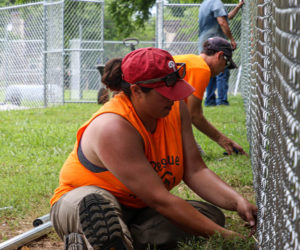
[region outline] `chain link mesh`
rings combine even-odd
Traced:
[[[173,3],[167,4],[163,2],[163,39],[163,44],[162,48],[168,50],[172,55],[185,54],[199,54],[198,47],[198,40],[199,34],[198,19],[200,4],[185,4]],[[241,20],[242,10],[240,10],[233,19],[229,20],[230,29],[238,45],[237,48],[233,54],[233,59],[238,66],[240,63],[240,47],[241,27]],[[230,71],[229,88],[229,92],[234,92],[235,86],[237,82],[238,69],[234,69]],[[224,4],[225,8],[228,13],[237,5],[235,4]]]
[[[200,4],[185,4],[175,3],[169,4],[164,1],[157,1],[156,9],[163,11],[156,11],[156,20],[151,20],[157,23],[152,25],[156,25],[156,35],[153,39],[153,41],[140,41],[139,45],[134,48],[139,48],[152,46],[153,47],[159,47],[169,51],[172,55],[187,54],[199,54],[198,47],[198,33],[199,35],[198,18]],[[114,57],[122,57],[129,53],[131,48],[125,47],[122,41],[104,41],[104,62]],[[241,56],[240,57],[240,52],[241,22],[241,11],[239,11],[234,19],[230,20],[229,24],[233,35],[238,45],[238,47],[233,56],[233,60],[239,65]],[[229,92],[234,92],[237,83],[238,69],[233,69],[231,73],[229,81]],[[225,4],[225,9],[229,12],[237,5],[235,4]]]
[[[65,63],[66,71],[65,86],[70,93],[65,100],[75,102],[81,101],[86,102],[88,101],[95,102],[97,97],[97,91],[100,86],[100,75],[96,68],[97,64],[103,63],[103,31],[104,1],[69,1],[65,3],[65,29],[64,33],[65,37]]]
[[[134,48],[149,47],[149,46],[158,47],[167,50],[173,55],[184,54],[199,54],[198,47],[198,33],[199,35],[198,18],[200,4],[185,4],[175,3],[169,4],[165,1],[157,1],[157,5],[156,7],[159,11],[156,12],[156,33],[154,38],[153,36],[153,41],[140,41],[139,45]],[[114,57],[124,57],[130,50],[130,48],[125,46],[122,41],[104,41],[104,62]],[[238,47],[233,56],[234,61],[239,65],[240,61],[240,52],[241,22],[241,11],[239,11],[235,17],[229,22],[232,33],[238,45]],[[234,92],[235,86],[238,80],[237,78],[238,74],[238,69],[231,70],[231,75],[229,81],[229,92]],[[237,5],[235,4],[225,4],[225,9],[229,12]]]
[[[15,105],[30,107],[41,107],[71,101],[91,101],[95,102],[100,82],[100,77],[95,65],[103,60],[103,10],[104,0],[92,1],[67,0],[63,1],[54,0],[46,1],[4,8],[0,8],[0,103],[5,104],[9,103]]]
[[[59,103],[63,103],[63,69],[64,71],[63,63],[63,43],[64,39],[63,28],[63,22],[64,18],[63,13],[63,2],[57,0],[53,1],[45,1],[44,4],[44,38],[45,36],[44,43],[45,46],[44,63],[45,68],[44,73],[45,81],[47,88],[47,97],[44,101],[45,106],[49,104]]]
[[[254,177],[254,183],[257,196],[258,214],[258,225],[257,232],[260,249],[300,249],[300,204],[299,200],[300,194],[300,91],[300,31],[299,27],[300,17],[299,1],[295,0],[289,1],[252,0],[245,3],[242,21],[242,72],[243,94],[247,116],[247,125],[248,137],[251,147],[251,158]]]
[[[104,63],[114,57],[122,57],[132,50],[120,41],[103,41],[104,13],[104,0],[93,1],[79,0],[46,1],[0,9],[0,49],[1,57],[0,68],[0,103],[9,103],[31,107],[49,106],[56,103],[71,102],[96,102],[97,91],[101,86],[100,76],[96,69],[95,65]],[[198,53],[198,13],[200,4],[185,5],[181,4],[168,4],[163,2],[163,16],[156,16],[156,29],[164,32],[162,47],[154,36],[152,41],[142,41],[134,48],[149,47],[161,47],[170,51],[173,55],[187,53]],[[240,34],[240,13],[230,24],[234,35],[238,43]],[[230,92],[236,82],[237,70],[232,70],[230,81]],[[239,64],[240,53],[237,49],[233,59]],[[225,5],[229,12],[235,5]]]
[[[34,4],[17,7],[12,7],[2,8],[0,12],[0,51],[1,55],[0,68],[0,100],[18,105],[24,100],[24,102],[29,102],[31,98],[35,99],[38,105],[42,104],[43,100],[43,88],[39,88],[43,85],[43,49],[44,45],[42,40],[43,36],[43,6],[39,4]],[[38,89],[41,93],[34,95],[32,89]],[[35,83],[35,86],[30,87],[31,83]]]

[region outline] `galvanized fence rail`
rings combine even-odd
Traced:
[[[299,1],[261,0],[251,0],[246,2],[242,20],[242,76],[243,94],[247,116],[247,124],[248,138],[251,148],[251,157],[255,188],[257,196],[258,214],[258,222],[257,233],[260,249],[300,249],[300,108],[300,14]]]

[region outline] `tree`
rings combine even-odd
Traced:
[[[140,28],[143,28],[146,21],[148,21],[151,16],[150,10],[156,2],[156,0],[109,0],[107,4],[108,4],[108,10],[111,16],[117,27],[118,34],[123,34],[123,36],[129,36],[131,33]],[[168,3],[200,3],[204,0],[169,0]],[[225,3],[238,3],[238,0],[221,0]]]
[[[117,0],[113,0],[108,3],[108,9],[113,19],[117,26],[118,32],[126,36],[130,35],[133,31],[144,26],[144,24],[149,18],[151,16],[150,9],[155,4],[156,0],[123,0],[121,1]]]

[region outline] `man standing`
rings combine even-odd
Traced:
[[[228,20],[234,18],[240,8],[243,6],[244,2],[243,0],[239,2],[239,3],[231,12],[227,13],[221,0],[204,0],[200,7],[199,12],[199,53],[201,53],[203,44],[208,38],[217,36],[229,39],[233,50],[236,49],[237,45],[229,27]],[[229,105],[227,98],[228,84],[228,80],[230,75],[228,67],[224,72],[215,77],[212,77],[208,86],[206,90],[206,95],[205,106],[225,105]],[[216,87],[218,90],[218,98],[216,99],[215,93]]]
[[[202,106],[202,102],[205,90],[208,85],[211,78],[216,76],[226,68],[236,68],[236,66],[232,59],[232,54],[233,50],[231,44],[226,39],[219,37],[213,37],[204,42],[202,52],[200,55],[190,54],[173,56],[176,63],[186,63],[186,74],[184,79],[196,89],[186,100],[193,124],[196,128],[216,142],[230,154],[239,152],[242,154],[246,154],[241,146],[227,137],[215,128],[204,116]]]

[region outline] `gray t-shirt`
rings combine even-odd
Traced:
[[[219,0],[204,0],[200,7],[199,12],[199,53],[201,53],[203,44],[208,38],[218,36],[222,37],[226,39],[226,35],[223,32],[218,22],[217,21],[217,17],[221,17],[222,16],[226,17],[226,18],[228,22],[228,15],[224,7],[224,4]]]

